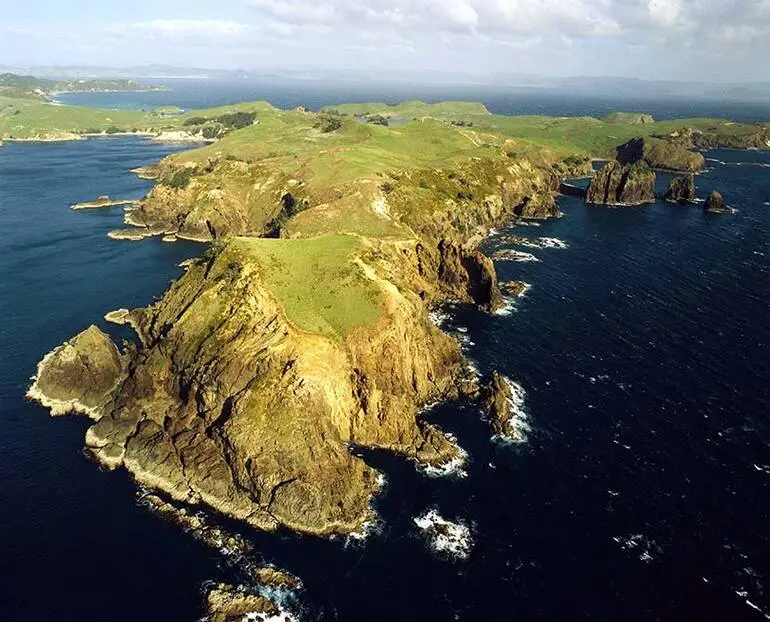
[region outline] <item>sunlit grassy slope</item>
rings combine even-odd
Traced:
[[[303,330],[326,335],[343,337],[354,327],[375,322],[380,315],[380,292],[363,274],[361,267],[354,262],[356,256],[362,249],[362,239],[351,235],[333,235],[306,239],[289,240],[279,239],[239,238],[233,241],[236,247],[259,265],[262,278],[292,323]]]
[[[10,138],[25,139],[39,137],[49,137],[66,134],[80,134],[90,132],[101,132],[110,129],[123,132],[168,130],[181,129],[185,120],[195,116],[215,117],[220,115],[238,111],[264,113],[274,111],[273,107],[263,102],[248,103],[211,109],[188,112],[177,116],[167,116],[159,112],[152,112],[121,110],[105,110],[93,108],[73,106],[61,106],[30,99],[0,97],[0,138]]]

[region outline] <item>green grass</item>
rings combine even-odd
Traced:
[[[236,238],[233,242],[236,248],[258,263],[267,286],[294,325],[305,331],[344,338],[355,327],[375,323],[381,314],[381,291],[363,275],[362,268],[352,261],[362,249],[362,240],[352,235],[335,235],[307,239],[290,240],[280,239]]]
[[[254,112],[258,115],[275,113],[275,109],[264,101],[223,107],[200,111],[191,111],[184,114],[169,116],[152,112],[121,110],[106,110],[74,106],[60,106],[30,99],[4,97],[0,95],[0,138],[11,138],[22,139],[54,137],[69,134],[78,134],[107,131],[112,126],[126,132],[136,130],[149,132],[180,129],[187,118],[201,115],[212,117],[241,111]]]
[[[378,114],[386,117],[410,120],[428,117],[445,120],[462,120],[479,116],[488,116],[489,112],[483,104],[476,102],[462,102],[452,101],[429,104],[419,101],[409,101],[393,105],[381,103],[366,103],[334,105],[325,107],[323,111],[336,111],[343,114],[354,116],[359,116],[371,114]]]
[[[201,162],[217,154],[224,154],[252,162],[269,160],[272,166],[290,176],[295,176],[316,187],[340,184],[402,168],[445,166],[472,156],[485,157],[496,152],[496,146],[487,145],[470,129],[458,128],[430,119],[393,128],[365,124],[349,118],[343,119],[342,129],[324,134],[313,126],[318,116],[294,111],[260,116],[260,123],[231,134],[209,147],[178,156],[181,161],[192,160]]]

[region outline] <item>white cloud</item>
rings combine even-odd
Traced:
[[[250,33],[251,27],[232,20],[188,19],[156,19],[151,21],[132,23],[129,28],[136,34],[157,38],[180,40],[191,40],[189,39],[216,41],[238,39],[242,39]]]

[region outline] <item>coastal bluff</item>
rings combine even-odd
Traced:
[[[478,249],[490,229],[525,220],[560,216],[555,196],[564,178],[587,174],[592,158],[616,152],[618,144],[650,126],[661,132],[675,126],[605,124],[597,119],[508,119],[491,114],[479,104],[409,102],[396,106],[361,104],[318,113],[256,105],[209,146],[173,155],[139,173],[157,182],[147,196],[123,215],[127,229],[110,232],[112,237],[138,240],[149,235],[204,241],[211,245],[152,306],[107,314],[111,321],[132,326],[137,340],[121,348],[93,326],[45,357],[28,395],[58,414],[81,411],[95,420],[84,440],[91,455],[107,469],[125,468],[139,484],[177,503],[204,506],[265,531],[284,529],[321,536],[356,533],[375,518],[371,501],[382,485],[382,476],[355,452],[355,448],[389,450],[425,469],[440,472],[463,462],[465,452],[422,412],[431,404],[464,396],[485,399],[457,341],[436,327],[430,313],[451,300],[494,313],[503,303],[494,263]],[[648,202],[654,198],[655,174],[644,157],[632,163],[611,162],[593,179],[588,198],[612,204]],[[486,395],[492,433],[510,434],[516,394],[501,376]],[[559,143],[546,133],[562,131],[574,128],[577,146]],[[385,114],[404,123],[392,126],[358,120]],[[179,115],[161,122],[197,127],[200,119]],[[199,114],[203,127],[235,112]]]
[[[464,453],[452,438],[424,419],[420,411],[431,403],[475,394],[478,386],[457,342],[434,325],[429,312],[446,301],[461,301],[493,312],[502,302],[493,262],[476,249],[490,229],[521,217],[557,216],[552,169],[481,146],[475,156],[455,159],[457,145],[475,147],[458,129],[429,121],[385,138],[406,141],[429,134],[446,142],[451,161],[428,167],[408,161],[410,142],[394,149],[403,165],[350,179],[350,169],[323,166],[336,139],[350,153],[342,132],[392,132],[385,127],[346,120],[316,152],[305,147],[308,169],[322,172],[300,178],[267,158],[240,161],[193,152],[187,158],[203,157],[194,168],[175,156],[162,164],[159,178],[172,179],[180,171],[193,170],[188,179],[162,190],[176,211],[193,207],[207,222],[212,246],[202,257],[187,264],[185,272],[153,306],[108,314],[110,319],[134,327],[138,341],[121,351],[103,333],[90,329],[74,340],[80,360],[112,358],[96,394],[79,366],[70,371],[60,356],[47,357],[40,366],[33,398],[48,404],[49,377],[62,378],[67,391],[58,412],[82,412],[81,401],[95,421],[86,434],[86,448],[107,469],[124,468],[141,484],[177,502],[203,505],[262,530],[286,529],[323,536],[356,532],[375,517],[370,502],[381,486],[381,476],[350,448],[377,448],[399,454],[428,469],[444,469],[463,460]],[[217,183],[233,208],[224,210],[221,203],[197,203],[200,188]],[[308,137],[318,138],[312,114],[301,113]],[[244,175],[252,194],[241,194]],[[243,132],[262,132],[257,125]],[[142,202],[152,208],[155,198]]]

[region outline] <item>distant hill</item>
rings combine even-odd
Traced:
[[[40,78],[30,75],[21,75],[9,72],[0,74],[0,94],[9,97],[44,100],[50,98],[55,92],[99,92],[122,91],[146,91],[161,90],[165,87],[143,85],[135,80],[127,79],[80,79],[58,80]]]

